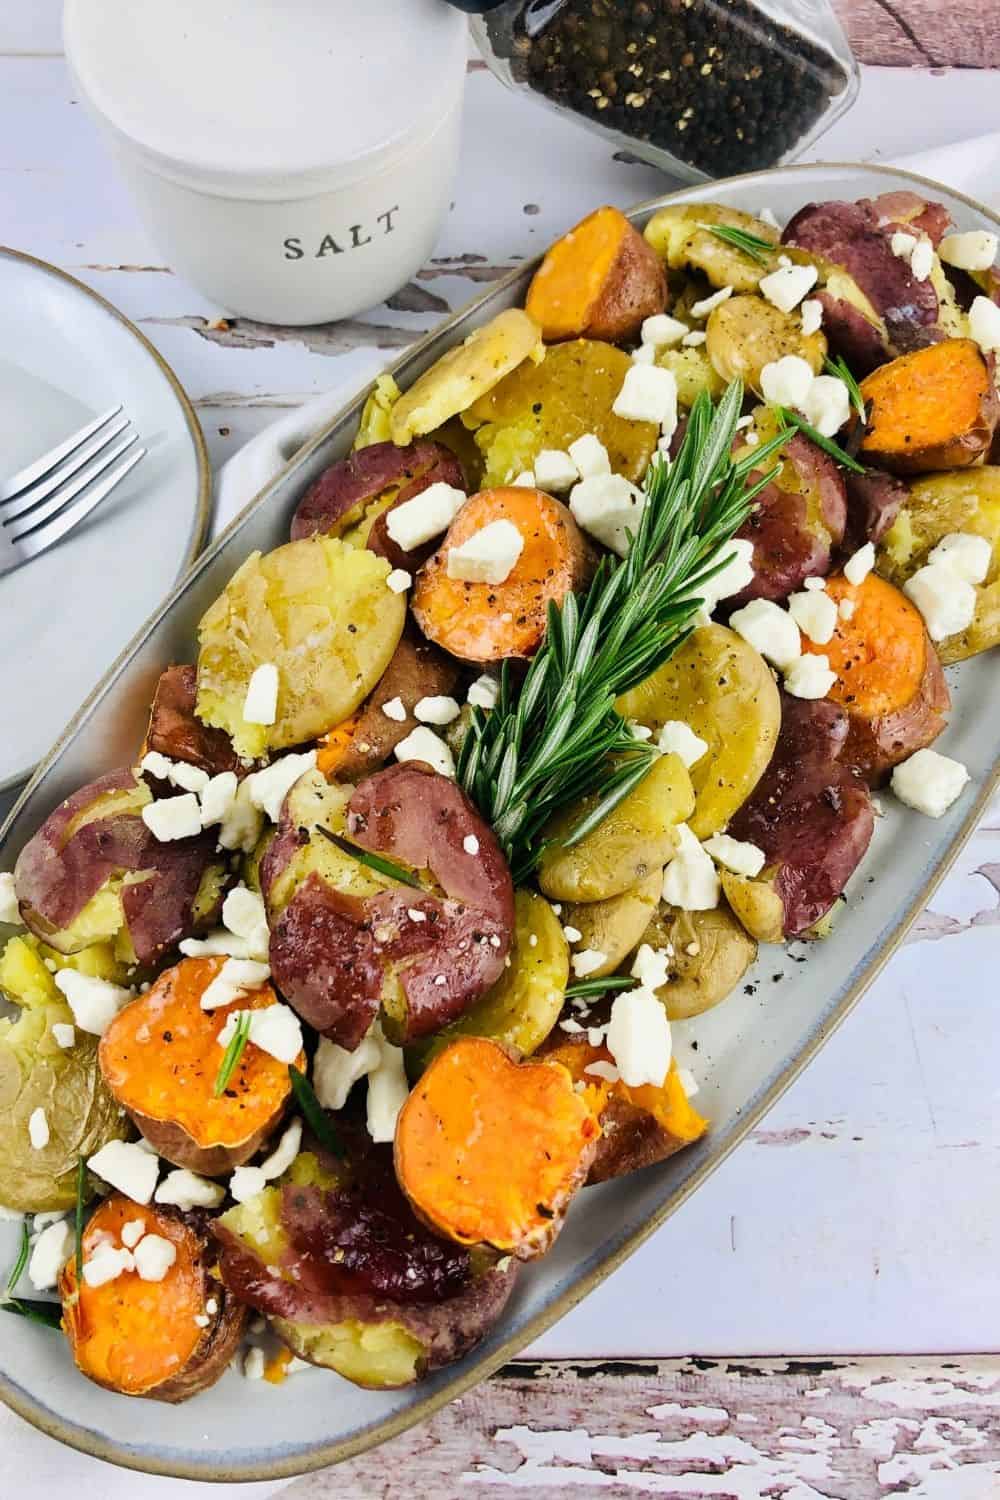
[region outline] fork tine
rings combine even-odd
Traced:
[[[54,519],[65,506],[97,479],[138,440],[134,434],[130,434],[110,449],[101,451],[97,458],[56,489],[46,500],[36,503],[24,514],[16,518],[16,522],[5,520],[0,524],[0,528],[15,542],[22,539],[42,524]]]
[[[63,538],[90,514],[144,457],[147,449],[140,447],[125,458],[96,485],[47,523],[37,526],[16,541],[15,545],[23,561],[31,560]]]
[[[61,443],[24,468],[0,485],[0,502],[13,498],[29,485],[46,474],[80,445],[123,410],[123,405],[119,405],[88,423]]]
[[[77,448],[41,479],[23,489],[16,498],[6,501],[0,500],[0,525],[12,521],[29,512],[41,501],[69,480],[130,425],[130,419],[124,414],[103,428],[94,436]]]

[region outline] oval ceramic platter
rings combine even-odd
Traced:
[[[171,370],[144,336],[109,303],[63,271],[16,251],[0,248],[0,477],[13,474],[100,413],[122,404],[147,452],[145,459],[81,527],[32,563],[0,579],[0,614],[4,629],[3,685],[8,706],[0,739],[0,792],[23,781],[50,747],[70,711],[80,704],[149,613],[150,603],[164,597],[199,551],[207,529],[211,484],[207,452],[195,414]]]
[[[811,948],[780,986],[753,986],[698,1020],[674,1027],[679,1046],[697,1036],[700,1090],[698,1105],[713,1127],[698,1144],[659,1166],[585,1191],[550,1254],[525,1269],[503,1321],[471,1357],[406,1391],[366,1392],[325,1371],[308,1371],[278,1386],[248,1383],[232,1370],[210,1391],[179,1407],[161,1406],[144,1416],[129,1399],[106,1393],[75,1373],[63,1338],[19,1319],[5,1319],[0,1350],[0,1394],[15,1410],[56,1438],[102,1458],[156,1473],[219,1481],[279,1478],[335,1462],[394,1436],[496,1369],[567,1311],[613,1270],[713,1171],[788,1086],[849,1011],[926,903],[979,817],[1000,772],[1000,746],[995,711],[998,662],[984,656],[949,671],[957,703],[942,748],[968,765],[972,785],[939,823],[888,806],[833,936]],[[242,514],[150,622],[65,733],[25,794],[4,830],[0,865],[10,869],[22,844],[63,797],[101,771],[129,762],[143,734],[146,711],[158,673],[170,662],[192,659],[198,619],[248,553],[283,543],[294,505],[310,482],[351,445],[364,393],[360,395]],[[686,190],[668,201],[717,200],[755,212],[767,204],[783,221],[809,199],[853,198],[916,185],[945,202],[962,228],[1000,228],[989,211],[930,182],[887,169],[834,165],[786,168]],[[420,344],[394,367],[403,388],[443,352],[503,308],[523,299],[531,267],[502,283]],[[12,1261],[16,1240],[13,1225],[0,1225],[0,1265]],[[642,224],[659,201],[634,211]]]

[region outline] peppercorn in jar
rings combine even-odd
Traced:
[[[505,0],[500,5],[467,5],[487,12],[472,21],[473,33],[491,69],[509,86],[528,90],[559,109],[571,111],[638,155],[677,175],[694,179],[723,176],[772,166],[798,155],[852,102],[858,86],[857,68],[839,24],[824,0],[773,0],[765,7],[750,0]]]

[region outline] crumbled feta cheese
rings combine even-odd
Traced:
[[[684,336],[681,342],[683,347],[699,347],[707,342],[707,333],[702,330],[692,330]]]
[[[202,1009],[207,1011],[230,1005],[238,998],[249,991],[259,989],[270,977],[270,969],[267,963],[247,959],[227,958],[218,972],[202,993],[200,1003]]]
[[[223,822],[231,815],[239,786],[238,779],[233,771],[224,771],[210,778],[200,795],[201,823],[204,828]]]
[[[157,1182],[159,1167],[157,1156],[138,1143],[112,1140],[100,1148],[87,1162],[88,1169],[136,1203],[145,1205],[151,1201]]]
[[[45,1109],[40,1106],[31,1111],[28,1121],[28,1133],[31,1146],[36,1150],[42,1150],[48,1145],[50,1138],[50,1129]]]
[[[664,723],[657,740],[657,749],[664,754],[671,753],[676,754],[687,768],[691,767],[704,755],[708,748],[708,743],[701,738],[684,722],[671,720]]]
[[[511,482],[513,486],[518,487],[536,488],[535,476],[533,470],[524,470],[515,477]]]
[[[943,262],[967,271],[979,271],[991,269],[996,258],[998,246],[998,236],[990,231],[974,230],[946,235],[938,244],[938,254]]]
[[[656,359],[656,349],[654,345],[647,343],[642,343],[632,351],[630,357],[634,364],[650,366],[654,364]]]
[[[48,1291],[56,1286],[60,1272],[72,1252],[74,1237],[69,1225],[63,1218],[43,1229],[35,1241],[27,1268],[28,1279],[35,1291]]]
[[[917,235],[899,229],[892,234],[890,241],[892,253],[899,258],[909,261],[913,251],[917,244]]]
[[[279,682],[278,669],[274,663],[262,663],[252,673],[247,689],[242,712],[244,722],[250,724],[273,725],[276,719]]]
[[[698,587],[698,591],[704,598],[704,609],[710,615],[719,602],[741,592],[753,581],[754,575],[753,561],[754,543],[746,539],[735,539],[727,545],[726,560],[718,571]],[[756,434],[747,434],[747,442]]]
[[[398,594],[406,592],[412,585],[413,579],[411,573],[404,569],[396,567],[392,569],[387,576],[386,584],[390,591]]]
[[[302,1135],[302,1121],[296,1118],[292,1120],[282,1134],[275,1148],[260,1164],[260,1169],[268,1181],[281,1176],[292,1164],[299,1152]]]
[[[193,793],[186,793],[181,795],[154,800],[143,807],[140,813],[143,821],[159,842],[169,842],[193,836],[201,832],[202,826],[201,812],[197,796]]]
[[[803,588],[808,591],[818,591],[825,590],[826,586],[826,578],[819,576],[811,576],[803,579]]]
[[[495,679],[483,674],[472,683],[468,690],[467,701],[471,706],[489,710],[495,707],[498,699],[499,689],[498,684]]]
[[[462,543],[449,549],[447,553],[447,574],[450,579],[476,583],[501,584],[507,579],[517,564],[524,547],[524,539],[519,529],[509,520],[504,518],[491,522],[474,532]]]
[[[53,980],[66,999],[78,1028],[90,1034],[101,1036],[123,1005],[132,998],[132,991],[94,976],[86,975],[70,968],[58,970]]]
[[[611,1016],[606,1035],[606,1045],[616,1065],[622,1080],[628,1087],[639,1087],[647,1084],[657,1087],[662,1086],[670,1066],[672,1051],[671,1031],[665,1008],[649,989],[639,987],[616,995],[611,1010]]]
[[[391,539],[406,553],[429,541],[448,528],[458,510],[465,503],[466,495],[462,490],[437,480],[409,501],[393,506],[386,514],[386,529]]]
[[[763,366],[760,377],[761,390],[766,402],[772,405],[790,406],[800,408],[807,398],[815,377],[812,368],[805,359],[797,355],[786,355]]]
[[[426,726],[420,725],[395,746],[395,757],[401,762],[412,760],[422,761],[430,765],[433,770],[451,779],[455,778],[455,761],[451,750],[447,743]]]
[[[474,856],[479,854],[480,847],[480,843],[478,839],[473,833],[465,836],[463,840],[463,848],[466,853]]]
[[[99,1287],[115,1280],[126,1271],[133,1271],[135,1267],[133,1255],[128,1249],[115,1247],[111,1242],[106,1241],[98,1244],[85,1259],[83,1267],[83,1280],[91,1288]]]
[[[336,1111],[342,1109],[354,1084],[378,1067],[380,1060],[380,1047],[378,1037],[370,1030],[353,1051],[348,1051],[325,1037],[319,1040],[313,1064],[312,1083],[318,1101],[324,1108]]]
[[[803,415],[823,436],[832,437],[846,424],[850,416],[850,393],[844,381],[835,376],[823,375],[814,378],[813,382],[802,406]]]
[[[755,878],[763,868],[766,861],[764,851],[751,842],[738,840],[726,834],[718,833],[705,840],[703,846],[712,858],[734,874],[748,878]]]
[[[263,1172],[259,1167],[242,1165],[235,1169],[229,1181],[229,1193],[237,1203],[244,1203],[261,1193],[267,1185],[267,1180]]]
[[[15,925],[20,925],[20,915],[13,874],[7,871],[0,873],[0,924]]]
[[[418,908],[412,907],[408,909],[408,915],[411,921],[418,923],[424,923],[427,919],[427,914]]]
[[[200,796],[209,783],[210,778],[208,773],[200,767],[181,761],[169,762],[170,768],[168,778],[173,785],[185,791],[194,792]]]
[[[270,937],[266,913],[262,895],[239,884],[228,893],[223,904],[222,920],[229,932],[242,941],[243,952],[231,955],[266,962],[268,957]]]
[[[150,751],[145,754],[138,764],[140,772],[153,778],[169,782],[173,766],[173,762],[166,756],[156,751]]]
[[[600,1078],[609,1083],[613,1083],[619,1081],[621,1075],[615,1065],[603,1059],[599,1059],[586,1065],[584,1069],[584,1073]]]
[[[199,1313],[194,1315],[193,1320],[196,1326],[200,1328],[207,1328],[211,1320],[208,1315]]]
[[[656,990],[664,986],[668,981],[671,950],[665,947],[653,948],[649,943],[641,943],[633,958],[630,974],[637,979],[642,987],[648,990]]]
[[[572,955],[571,962],[574,974],[577,978],[582,979],[592,974],[606,962],[607,956],[604,952],[594,949],[585,949]]]
[[[248,1350],[243,1358],[242,1373],[246,1379],[255,1381],[263,1379],[266,1367],[264,1351],[256,1346]]]
[[[801,303],[801,331],[806,336],[810,336],[821,329],[823,318],[823,303],[817,299],[807,299]]]
[[[168,1239],[154,1233],[144,1235],[134,1249],[133,1256],[136,1270],[141,1280],[148,1282],[162,1282],[175,1262],[177,1254],[175,1245]]]
[[[303,1047],[301,1024],[297,1015],[287,1005],[277,1002],[250,1012],[248,1041],[280,1062],[289,1065],[297,1061]],[[218,1045],[224,1049],[235,1035],[242,1011],[231,1011],[217,1038]]]
[[[562,493],[569,489],[580,477],[576,464],[570,454],[562,450],[550,449],[541,449],[534,460],[534,472],[537,487],[553,493]]]
[[[63,1022],[55,1022],[52,1026],[52,1036],[58,1046],[64,1049],[72,1048],[75,1044],[76,1037],[74,1025]]]
[[[746,446],[753,447],[758,445],[760,440],[759,435],[756,431],[749,431],[746,436],[745,440]]]
[[[209,957],[222,956],[245,959],[254,959],[262,963],[266,958],[266,952],[251,951],[251,944],[245,939],[237,936],[228,930],[218,929],[208,933],[204,939],[182,939],[178,945],[180,951],[184,957]]]
[[[838,606],[838,614],[840,618],[846,621],[850,621],[853,617],[856,610],[856,605],[855,601],[846,598],[841,600]]]
[[[594,433],[587,433],[568,445],[568,453],[576,468],[581,479],[611,472],[610,459],[606,447]]]
[[[947,566],[936,562],[926,564],[904,583],[903,591],[919,610],[932,640],[938,642],[965,629],[972,623],[975,613],[977,597],[975,587]]]
[[[843,570],[844,576],[850,584],[856,587],[863,583],[865,579],[874,567],[875,559],[874,545],[870,542],[866,542],[863,546],[853,553],[844,565]]]
[[[721,888],[715,865],[687,824],[681,823],[676,828],[677,848],[664,873],[662,892],[663,900],[685,911],[711,910],[718,906]]]
[[[792,594],[787,601],[788,609],[802,633],[816,644],[827,644],[831,639],[837,626],[838,610],[836,601],[826,591],[811,590]]]
[[[672,371],[656,366],[633,365],[627,370],[622,387],[611,408],[615,415],[626,420],[653,423],[661,427],[672,414],[676,421],[677,391],[676,379]]]
[[[755,599],[731,616],[730,627],[779,670],[784,670],[801,655],[801,640],[798,626],[792,616],[773,601],[764,599]]]
[[[911,273],[917,281],[927,280],[932,271],[934,263],[934,249],[929,239],[921,236],[910,254],[910,265]]]
[[[384,716],[395,722],[404,723],[407,718],[407,711],[401,697],[397,696],[382,704],[382,712]]]
[[[818,272],[815,266],[788,264],[761,278],[758,290],[770,303],[786,314],[790,313],[800,304],[818,280]]]
[[[578,942],[582,936],[581,931],[575,927],[570,925],[565,925],[562,930],[567,942],[572,943]]]
[[[420,722],[437,725],[448,725],[461,714],[460,704],[452,697],[444,695],[422,697],[415,705],[414,716]]]
[[[1000,349],[1000,307],[989,298],[980,295],[975,297],[969,310],[969,333],[985,354]]]
[[[969,584],[980,584],[984,582],[988,574],[992,558],[991,544],[986,537],[970,533],[949,533],[941,539],[931,551],[928,560],[931,564],[940,564],[949,568]]]
[[[677,1073],[678,1079],[685,1093],[688,1098],[692,1097],[699,1092],[699,1087],[693,1073],[688,1068],[678,1068]]]
[[[939,818],[952,806],[970,780],[968,771],[962,763],[930,749],[921,749],[893,769],[891,780],[891,789],[900,801],[917,811],[934,818]]]
[[[379,1049],[379,1062],[369,1075],[366,1114],[368,1134],[376,1144],[393,1142],[397,1118],[410,1091],[405,1069],[403,1050],[388,1043],[377,1025],[374,1029]]]
[[[626,720],[627,726],[635,739],[641,742],[647,742],[652,739],[653,735],[652,727],[644,725],[633,720]]]
[[[623,476],[618,474],[599,474],[583,480],[572,489],[569,502],[570,510],[578,524],[601,543],[621,556],[626,556],[629,546],[629,534],[635,536],[646,501],[645,494]]]
[[[643,321],[641,328],[641,338],[643,343],[658,348],[676,345],[689,330],[687,324],[664,313],[650,316]],[[572,455],[572,445],[570,449]]]
[[[730,298],[734,290],[733,286],[728,285],[691,305],[690,312],[693,317],[700,319],[707,318],[712,311]]]
[[[226,1193],[222,1186],[187,1169],[176,1169],[168,1172],[154,1193],[154,1202],[175,1206],[183,1210],[198,1208],[214,1208],[220,1205]]]
[[[760,221],[775,229],[780,229],[780,225],[772,210],[768,206],[764,206],[758,212],[756,216]]]
[[[806,653],[793,662],[787,669],[784,675],[783,686],[788,693],[801,699],[814,700],[827,697],[837,679],[837,674],[830,668],[828,655],[818,653]]]
[[[274,823],[278,822],[285,797],[291,788],[305,773],[316,766],[316,750],[283,755],[266,767],[248,776],[243,784],[253,806],[263,812]],[[224,833],[219,838],[225,847],[234,847],[227,842]]]

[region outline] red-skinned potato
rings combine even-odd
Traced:
[[[223,958],[187,958],[161,974],[151,988],[121,1009],[101,1038],[98,1059],[105,1084],[158,1154],[175,1165],[209,1176],[227,1174],[256,1154],[280,1124],[291,1095],[288,1067],[252,1043],[247,1043],[222,1095],[215,1096],[215,1084],[225,1051],[217,1039],[232,1010],[263,1009],[278,1002],[270,984],[241,994],[233,1004],[206,1011],[201,1006],[202,995],[224,966]],[[305,1055],[300,1053],[296,1066],[305,1069]]]
[[[526,298],[526,311],[538,324],[547,343],[584,336],[615,343],[637,338],[644,319],[664,310],[667,304],[667,284],[664,269],[656,253],[619,209],[607,205],[590,214],[551,246],[532,280]]]
[[[149,787],[134,771],[129,769],[110,772],[76,792],[56,808],[21,851],[13,873],[22,919],[33,933],[60,952],[73,953],[96,942],[117,939],[125,957],[150,965],[185,937],[210,924],[219,910],[226,879],[225,866],[215,858],[216,835],[210,831],[172,842],[160,843],[142,820],[141,809],[153,800]]]
[[[836,602],[849,601],[854,607],[850,619],[839,618],[831,641],[819,646],[803,636],[803,650],[825,654],[837,678],[827,697],[843,706],[849,717],[849,730],[841,757],[874,785],[884,780],[895,765],[933,742],[945,727],[951,699],[936,652],[916,607],[893,585],[872,572],[856,587],[840,574],[827,580],[827,591]]]
[[[842,756],[849,731],[848,715],[841,706],[827,700],[802,700],[782,693],[782,726],[771,762],[749,799],[733,818],[727,830],[733,837],[753,843],[764,851],[767,862],[758,882],[775,890],[783,906],[782,931],[787,938],[805,934],[830,910],[866,851],[873,831],[874,817],[869,790]],[[774,940],[774,934],[754,933],[766,940]]]
[[[842,542],[842,554],[846,559],[869,541],[877,545],[890,529],[909,496],[908,485],[898,477],[884,472],[869,470],[862,474],[846,472],[844,476],[847,496],[847,525]]]
[[[222,730],[205,725],[196,717],[197,671],[195,665],[172,665],[160,675],[154,695],[144,749],[162,754],[170,759],[195,765],[212,776],[229,770],[241,777],[248,769],[236,754],[228,735]]]
[[[423,697],[453,695],[460,674],[457,664],[411,627],[407,626],[385,673],[374,691],[356,714],[324,736],[318,746],[317,767],[325,776],[352,779],[371,773],[388,759],[397,744],[415,728],[413,709]],[[406,718],[401,722],[386,715],[383,706],[397,697],[406,709]]]
[[[902,475],[965,467],[978,461],[989,451],[1000,416],[1000,401],[995,382],[993,356],[986,357],[972,339],[949,338],[907,353],[873,371],[860,384],[868,416],[858,455],[866,462]]]
[[[449,448],[428,439],[420,439],[401,447],[391,442],[371,443],[329,467],[310,487],[297,507],[291,526],[292,541],[321,532],[356,542],[387,558],[391,565],[413,571],[432,549],[432,545],[406,553],[387,535],[386,513],[396,506],[412,499],[436,481],[464,490],[467,486],[461,464]]]
[[[904,229],[912,233],[926,235],[935,247],[947,232],[952,222],[950,213],[941,203],[927,199],[909,190],[894,190],[870,199],[858,199],[858,207],[873,216],[878,227],[889,230]]]
[[[455,783],[415,761],[378,771],[354,788],[328,785],[317,772],[307,773],[287,796],[277,832],[261,862],[261,884],[271,924],[270,961],[274,978],[287,1001],[317,1030],[351,1051],[358,1045],[381,1008],[384,1028],[392,1041],[402,1043],[430,1034],[462,1014],[502,974],[514,931],[514,903],[510,873],[493,833]],[[361,864],[319,832],[324,828],[421,876],[419,888],[402,884]],[[464,846],[471,834],[478,843],[474,854]]]
[[[337,1131],[349,1147],[347,1159],[335,1159],[320,1151],[300,1154],[282,1185],[269,1187],[248,1203],[232,1209],[215,1222],[221,1276],[233,1294],[270,1319],[274,1330],[300,1357],[336,1371],[360,1386],[383,1389],[401,1386],[468,1353],[496,1323],[514,1286],[518,1262],[479,1250],[470,1251],[435,1235],[415,1216],[395,1181],[391,1148],[366,1145],[350,1120],[337,1120]]]
[[[135,1270],[125,1270],[115,1279],[94,1288],[78,1277],[74,1255],[60,1276],[64,1328],[78,1369],[92,1381],[118,1394],[179,1403],[210,1387],[222,1376],[238,1349],[246,1326],[246,1310],[210,1272],[217,1256],[206,1216],[157,1205],[143,1206],[116,1192],[98,1205],[83,1234],[84,1265],[108,1236],[119,1246],[124,1225],[141,1221],[145,1233],[170,1241],[176,1258],[161,1280],[143,1280]]]

